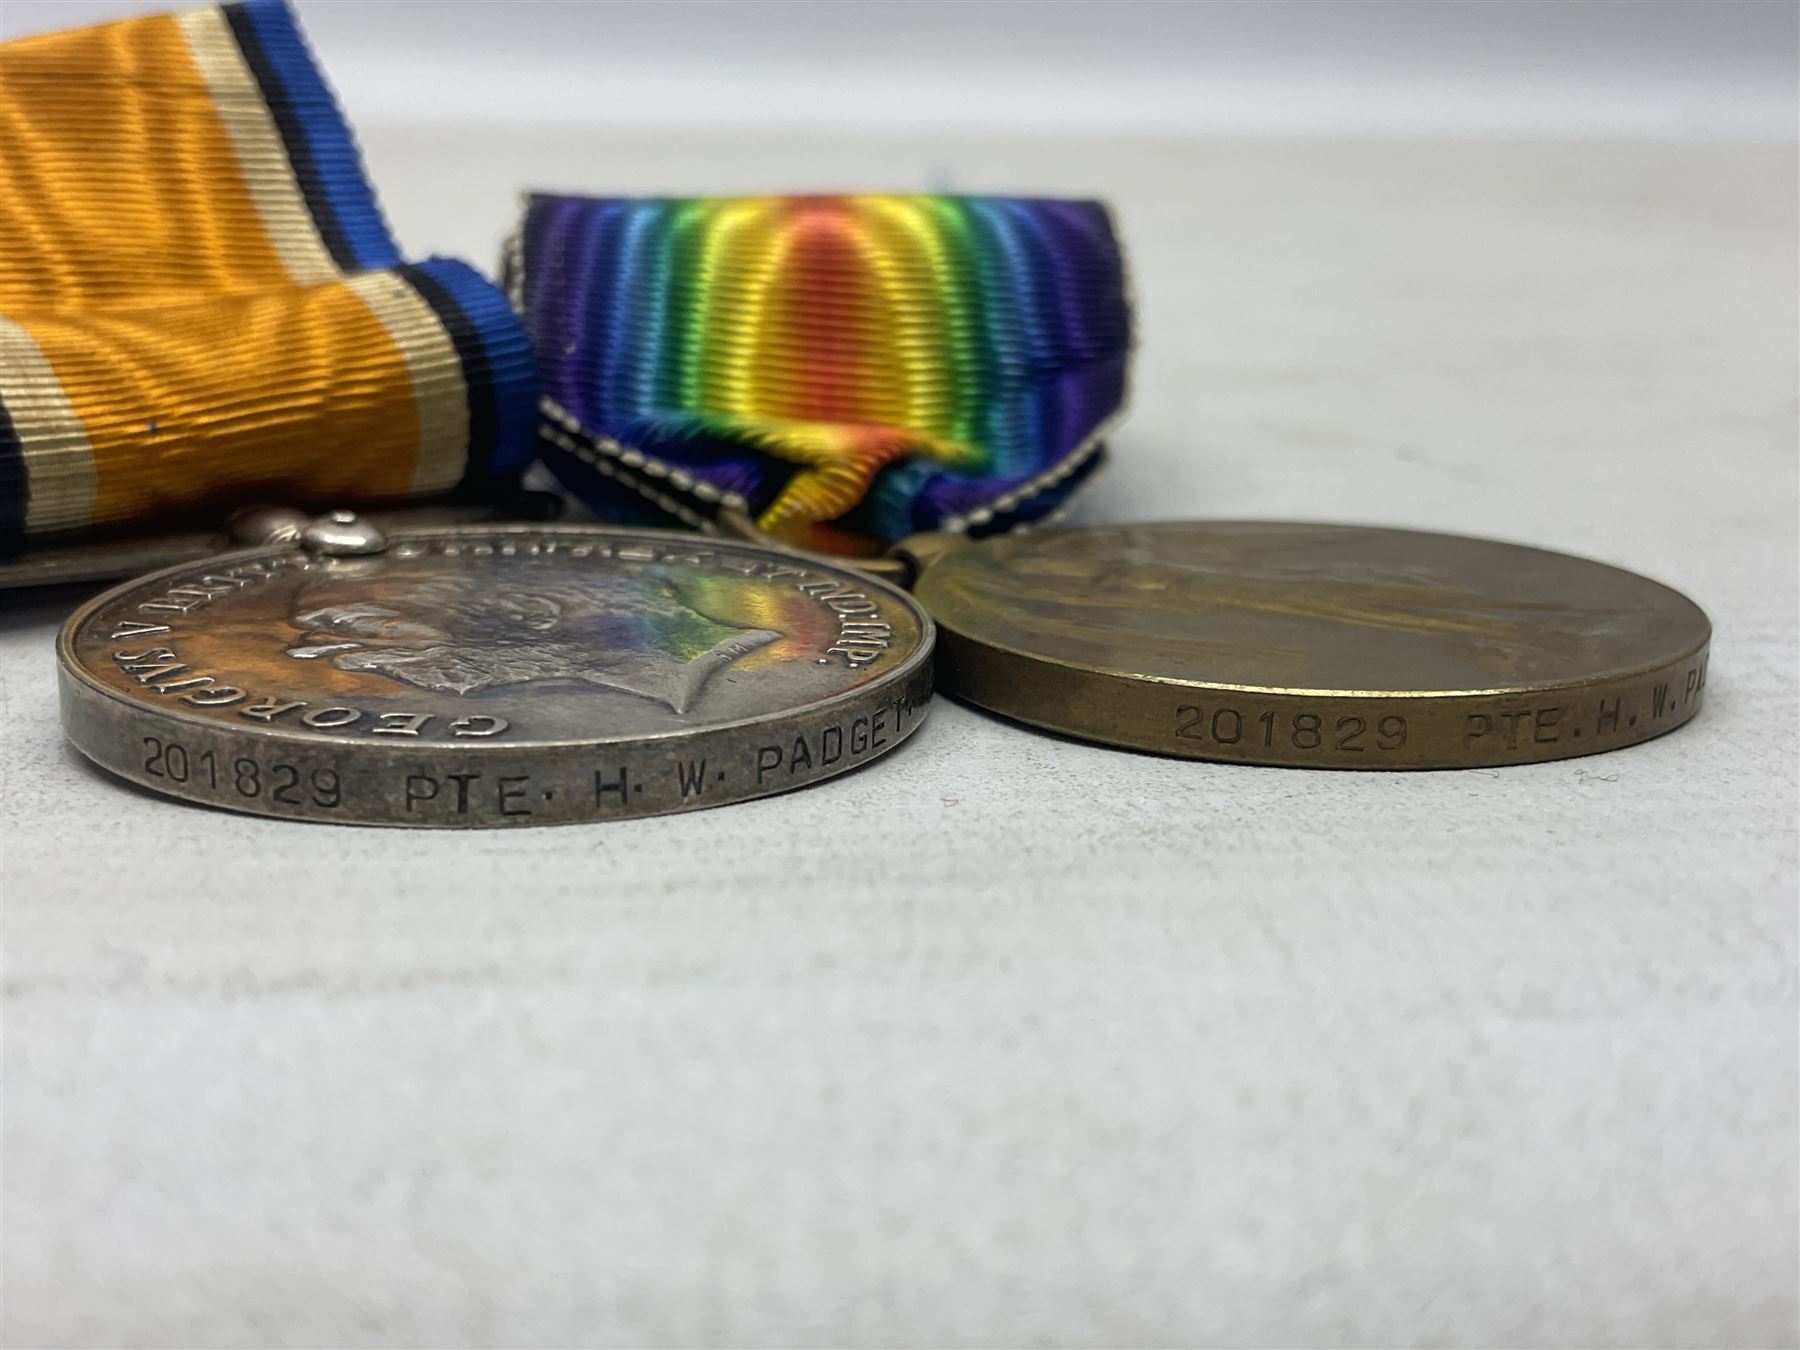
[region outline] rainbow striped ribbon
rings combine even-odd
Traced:
[[[1097,202],[981,197],[875,195],[722,199],[602,199],[534,195],[508,254],[508,286],[537,350],[543,379],[544,457],[568,486],[610,515],[636,504],[696,524],[721,502],[748,511],[769,534],[802,547],[863,555],[923,529],[991,531],[1051,515],[1099,461],[1101,439],[1123,408],[1131,343],[1131,317],[1122,258],[1107,210]]]
[[[349,131],[307,50],[291,12],[278,0],[237,3],[0,43],[0,550],[44,533],[141,521],[259,499],[295,504],[369,502],[437,494],[517,474],[533,453],[535,373],[526,336],[499,292],[463,263],[444,259],[405,264],[380,214]]]

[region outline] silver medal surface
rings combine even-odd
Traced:
[[[165,570],[102,594],[69,619],[58,642],[63,726],[73,745],[103,768],[150,789],[218,807],[286,818],[393,826],[464,827],[590,822],[700,808],[801,787],[873,761],[917,729],[929,705],[933,626],[903,592],[848,569],[759,547],[667,532],[580,526],[452,527],[395,533],[377,556],[325,558],[296,547],[247,550]]]

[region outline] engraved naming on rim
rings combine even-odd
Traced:
[[[950,692],[1022,721],[1103,742],[1182,756],[1269,764],[1345,768],[1484,767],[1619,749],[1671,730],[1699,713],[1706,683],[1710,626],[1694,602],[1665,586],[1603,563],[1496,541],[1394,529],[1264,522],[1189,522],[1052,531],[956,545],[929,560],[915,592],[940,625],[940,675]]]

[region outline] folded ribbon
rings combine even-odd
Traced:
[[[507,286],[537,349],[543,381],[543,456],[569,487],[611,516],[646,506],[693,523],[721,502],[750,512],[763,530],[801,547],[864,555],[923,529],[989,531],[1050,516],[1098,462],[1100,441],[1124,403],[1132,323],[1122,259],[1107,210],[1097,202],[980,197],[870,195],[725,199],[597,199],[535,195],[509,250]]]
[[[465,264],[443,258],[405,265],[381,216],[349,132],[282,0],[237,3],[0,43],[0,551],[44,532],[114,524],[258,499],[339,504],[432,495],[516,475],[533,454],[535,374],[526,337],[500,293]]]

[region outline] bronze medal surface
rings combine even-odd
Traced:
[[[296,546],[249,550],[168,569],[105,593],[72,616],[59,639],[64,728],[78,749],[108,770],[160,792],[235,810],[322,821],[435,827],[583,822],[690,809],[797,788],[872,761],[917,729],[929,703],[933,625],[906,594],[843,567],[693,535],[591,527],[451,527],[395,533],[375,556],[323,557]]]
[[[959,544],[928,554],[914,594],[939,623],[938,687],[1010,718],[1073,736],[1172,755],[1259,764],[1352,768],[1474,767],[1542,761],[1615,749],[1671,731],[1700,711],[1711,627],[1696,604],[1668,587],[1602,563],[1496,541],[1392,529],[1260,522],[1192,522],[1049,531]]]

